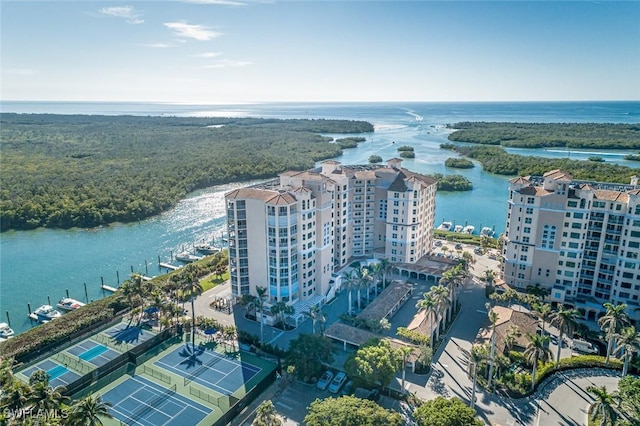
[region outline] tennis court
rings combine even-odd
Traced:
[[[261,368],[240,360],[228,357],[213,350],[207,349],[203,346],[192,347],[190,343],[178,347],[152,364],[184,377],[184,386],[194,381],[223,395],[230,395],[243,386],[252,378],[262,370]]]
[[[110,349],[106,346],[98,343],[92,340],[86,340],[68,349],[66,351],[84,361],[86,361],[98,367],[103,365],[120,355],[120,352]]]
[[[196,425],[212,412],[212,410],[185,397],[176,393],[176,384],[169,388],[164,388],[140,376],[135,376],[129,378],[101,396],[103,400],[112,404],[110,411],[112,415],[122,422],[128,425],[143,425],[147,426],[168,425],[180,426],[185,425]]]
[[[125,344],[125,343],[134,346],[140,345],[151,338],[156,334],[146,329],[144,330],[137,326],[133,326],[126,323],[120,323],[107,329],[95,336],[100,343],[106,343],[109,347],[109,343],[120,345]],[[104,341],[105,336],[109,338],[111,342]],[[126,351],[126,347],[122,349]]]
[[[33,366],[20,372],[28,378],[36,371],[41,370],[46,372],[49,376],[49,384],[54,388],[58,386],[64,386],[75,381],[81,377],[79,374],[70,370],[66,367],[51,360],[47,359]]]

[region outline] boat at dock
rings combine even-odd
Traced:
[[[461,225],[456,225],[454,229],[454,232],[459,233],[461,233],[463,230],[463,226]]]
[[[85,303],[76,300],[72,298],[65,298],[61,300],[57,303],[57,307],[62,310],[69,311],[77,309],[83,306],[85,306]]]
[[[6,323],[0,323],[0,338],[6,339],[10,338],[14,336],[14,330]]]
[[[494,231],[492,228],[488,227],[483,227],[480,233],[481,237],[482,236],[492,237],[494,235]]]
[[[220,251],[220,248],[213,245],[212,244],[202,243],[203,244],[198,244],[194,246],[195,250],[203,254],[207,255],[211,255],[216,253]]]
[[[30,318],[42,323],[45,323],[61,316],[61,313],[53,308],[52,306],[48,305],[42,305],[29,315]]]
[[[202,259],[202,257],[194,255],[190,253],[187,252],[183,252],[176,255],[176,260],[183,262],[188,263],[194,262]]]
[[[438,226],[437,230],[450,231],[452,226],[452,222],[442,222],[442,224]]]
[[[462,232],[468,234],[473,234],[475,227],[472,225],[468,225],[463,228]]]

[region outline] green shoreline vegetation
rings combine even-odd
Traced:
[[[629,184],[632,176],[638,173],[637,169],[604,162],[572,160],[567,158],[547,158],[532,156],[525,156],[507,153],[503,148],[494,146],[462,146],[447,143],[439,145],[441,148],[451,150],[468,157],[477,160],[482,164],[484,171],[496,174],[514,176],[542,175],[550,170],[561,169],[571,174],[575,179],[605,182]]]
[[[474,167],[474,163],[471,161],[465,158],[448,158],[445,162],[445,166],[448,167],[452,168],[469,169]]]
[[[348,137],[346,138],[336,139],[336,144],[340,146],[341,149],[349,149],[356,148],[360,142],[365,142],[367,138],[361,137]]]
[[[274,177],[284,170],[304,170],[314,166],[315,161],[336,157],[342,153],[341,147],[320,133],[373,133],[373,125],[362,121],[338,120],[273,119],[59,115],[51,114],[0,114],[0,163],[3,184],[0,193],[0,230],[5,231],[15,229],[93,227],[112,223],[137,221],[163,212],[174,206],[191,191],[230,182]]]
[[[518,123],[496,122],[460,122],[446,127],[456,130],[448,136],[449,141],[524,148],[566,147],[576,149],[582,148],[595,149],[640,149],[640,123],[632,124],[592,123]]]

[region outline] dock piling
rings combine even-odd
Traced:
[[[104,280],[102,276],[101,277],[101,287],[103,291],[103,297],[106,297],[104,286]]]
[[[48,294],[47,298],[49,306],[50,305],[51,305],[50,297]]]
[[[131,273],[134,274],[134,270],[133,265],[129,266],[131,267]]]
[[[87,303],[89,303],[89,300],[88,295],[86,282],[84,282],[85,298]]]
[[[67,287],[66,292],[66,297],[69,298],[70,297],[69,294],[69,290]]]
[[[119,271],[116,271],[117,279],[117,283],[119,287],[120,283]]]
[[[146,259],[145,262],[145,274],[148,275],[148,264]]]
[[[10,317],[9,312],[9,311],[6,311],[7,322],[10,327],[11,325]]]

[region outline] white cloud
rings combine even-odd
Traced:
[[[175,35],[181,38],[189,38],[201,41],[207,41],[222,35],[222,33],[214,31],[209,28],[202,25],[189,24],[182,22],[169,22],[163,24],[175,33]]]
[[[3,73],[8,75],[23,76],[30,76],[35,75],[38,73],[36,70],[27,68],[8,68],[2,70]]]
[[[216,5],[239,6],[244,6],[247,4],[244,2],[237,1],[231,0],[183,0],[188,3],[201,4]]]
[[[205,52],[203,53],[202,53],[194,55],[194,57],[201,58],[214,58],[219,56],[222,54],[219,52]]]
[[[167,43],[157,42],[159,43],[153,43],[141,44],[139,45],[143,47],[156,48],[168,48],[175,47],[176,45],[172,43]]]
[[[243,61],[226,59],[222,59],[215,63],[202,66],[203,69],[216,69],[221,68],[238,67],[242,67],[254,64],[249,61]]]
[[[140,12],[135,10],[134,6],[114,6],[112,7],[106,7],[100,9],[100,13],[106,15],[115,17],[124,18],[127,23],[134,24],[140,24],[144,22],[144,20],[140,18],[143,14]]]

